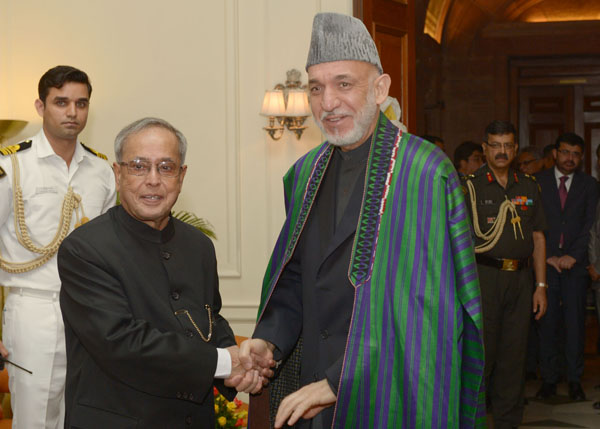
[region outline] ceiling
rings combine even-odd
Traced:
[[[513,22],[527,23],[573,21],[591,21],[598,20],[598,31],[600,31],[600,0],[429,0],[425,22],[425,33],[428,34],[440,43],[449,44],[480,32],[490,25]]]

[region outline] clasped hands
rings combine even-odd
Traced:
[[[569,255],[564,255],[559,257],[555,256],[548,257],[546,261],[548,265],[550,265],[556,269],[560,274],[564,270],[568,270],[572,268],[576,262],[576,259]]]
[[[275,428],[282,428],[285,423],[292,426],[301,418],[311,419],[324,409],[335,404],[336,398],[327,381],[325,379],[306,385],[284,398],[278,409],[274,424]],[[273,358],[274,345],[262,339],[248,339],[241,344],[239,352],[239,360],[246,371],[256,371],[261,374],[271,373],[267,377],[273,376],[271,368],[276,364]],[[262,382],[259,389],[250,393],[257,393],[266,382]]]
[[[249,354],[240,359],[240,349],[236,346],[231,346],[227,348],[231,356],[232,367],[231,374],[225,381],[225,385],[229,387],[234,387],[239,392],[243,392],[255,394],[261,391],[263,387],[268,383],[268,379],[273,376],[273,371],[271,368],[276,365],[273,359],[272,350],[267,353],[262,352],[259,354]]]

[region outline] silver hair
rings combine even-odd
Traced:
[[[522,148],[520,152],[523,153],[529,153],[537,160],[539,160],[544,157],[541,149],[535,146],[528,146],[523,148]]]
[[[182,166],[185,162],[185,157],[187,149],[187,141],[184,135],[167,121],[159,118],[151,117],[147,117],[138,120],[124,127],[118,134],[115,140],[114,148],[116,161],[121,163],[122,159],[123,146],[130,136],[148,128],[157,127],[165,129],[173,133],[176,137],[178,141],[180,160]]]

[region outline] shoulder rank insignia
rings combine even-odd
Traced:
[[[3,167],[0,167],[0,179],[6,176],[6,172],[1,168]]]
[[[102,159],[107,160],[108,160],[107,156],[89,147],[82,143],[81,142],[82,147],[89,152]]]
[[[32,142],[31,140],[27,140],[18,144],[6,147],[0,147],[0,154],[4,156],[14,154],[20,151],[28,149],[32,146]]]
[[[527,174],[524,174],[525,177],[530,179],[535,182],[537,181],[535,177],[535,176]]]

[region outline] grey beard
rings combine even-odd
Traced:
[[[340,147],[349,146],[359,143],[360,138],[366,137],[365,134],[379,113],[379,105],[376,104],[374,98],[374,94],[369,94],[364,107],[355,118],[354,128],[344,135],[340,136],[335,134],[329,134],[325,129],[322,123],[322,119],[315,121],[324,135],[329,144]]]

